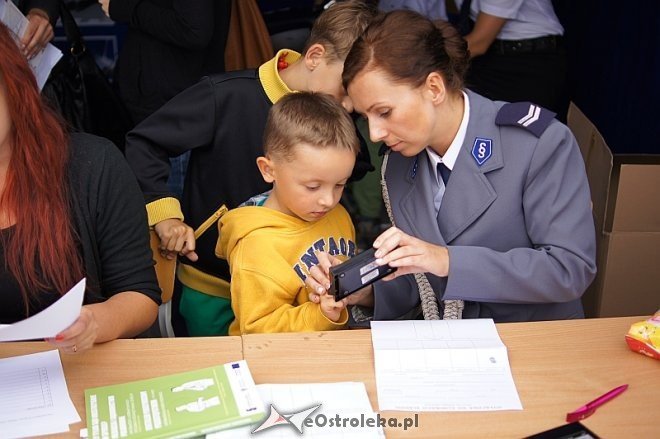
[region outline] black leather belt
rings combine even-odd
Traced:
[[[558,35],[553,35],[536,38],[519,40],[494,40],[488,50],[503,54],[508,54],[532,52],[550,52],[556,50],[562,43],[562,37]]]

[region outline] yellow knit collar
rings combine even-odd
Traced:
[[[301,57],[301,54],[289,49],[282,49],[275,55],[276,56],[259,67],[259,78],[266,94],[271,102],[275,103],[285,95],[293,92],[284,82],[280,76],[277,67],[277,62],[280,56],[286,52],[285,61],[290,65],[296,61]]]

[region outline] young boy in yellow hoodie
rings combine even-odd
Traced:
[[[316,252],[324,252],[343,260],[355,255],[355,231],[349,215],[339,203],[345,185],[351,174],[359,148],[359,143],[353,123],[347,112],[330,96],[316,93],[302,92],[284,96],[270,110],[264,134],[264,156],[257,158],[257,166],[264,180],[273,185],[273,189],[250,200],[221,218],[219,224],[220,235],[215,255],[228,260],[231,274],[231,304],[236,318],[229,328],[229,335],[252,333],[317,331],[343,328],[348,318],[344,302],[335,302],[332,295],[322,294],[319,303],[310,302],[304,281],[310,268],[319,263]]]
[[[330,94],[351,112],[351,103],[341,83],[343,63],[353,43],[377,14],[377,8],[359,0],[335,3],[316,19],[302,55],[291,50],[280,50],[274,58],[255,69],[208,76],[179,94],[131,131],[126,137],[126,156],[144,193],[149,220],[159,238],[162,253],[171,260],[179,255],[177,277],[182,286],[180,308],[189,336],[226,335],[228,326],[234,317],[231,311],[229,268],[225,261],[214,257],[214,249],[218,238],[214,227],[206,229],[205,225],[215,223],[214,213],[221,204],[233,209],[251,196],[269,189],[253,163],[262,152],[263,131],[269,108],[282,97],[295,91],[313,91]],[[186,152],[191,151],[181,203],[169,190],[166,183],[170,172],[169,158]]]

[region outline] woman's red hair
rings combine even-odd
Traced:
[[[33,74],[26,60],[6,27],[0,23],[0,86],[3,86],[11,121],[11,130],[9,134],[11,157],[6,176],[4,189],[0,197],[0,211],[5,213],[15,225],[8,240],[4,243],[6,267],[17,280],[25,300],[26,310],[29,310],[30,297],[41,291],[50,290],[64,295],[84,274],[76,242],[68,193],[67,165],[69,158],[68,137],[58,116],[43,103]]]

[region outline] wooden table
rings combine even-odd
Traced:
[[[660,362],[630,351],[622,338],[632,322],[641,321],[643,317],[507,324],[497,325],[498,332],[507,347],[513,375],[524,411],[419,413],[419,427],[407,430],[386,428],[387,438],[398,437],[502,438],[522,437],[564,424],[566,414],[610,389],[625,383],[631,385],[627,391],[602,407],[582,423],[604,438],[658,437],[657,415],[660,404]],[[85,420],[84,389],[180,372],[224,363],[242,358],[247,360],[256,383],[283,383],[359,381],[365,382],[373,408],[377,409],[377,401],[370,330],[254,335],[235,337],[118,340],[98,346],[83,355],[61,355],[70,395],[83,421],[73,426],[67,437],[76,437]],[[0,343],[0,358],[52,349],[47,343]],[[403,418],[413,415],[407,412],[382,412],[383,416]]]
[[[623,338],[630,325],[644,317],[618,318],[507,324],[497,324],[498,331],[507,348],[514,379],[524,411],[419,413],[419,428],[409,430],[386,428],[386,437],[513,438],[533,434],[564,424],[566,414],[618,385],[629,384],[629,389],[582,422],[597,434],[605,438],[658,437],[657,413],[660,406],[660,362],[630,351]],[[365,382],[372,405],[377,410],[377,402],[370,330],[357,330],[300,334],[272,334],[243,336],[243,354],[257,383],[279,383],[357,381]],[[401,419],[412,414],[404,412],[381,412],[386,416],[395,416]]]
[[[96,346],[92,350],[76,355],[61,354],[61,358],[70,396],[83,422],[72,424],[70,433],[56,436],[58,437],[79,437],[79,430],[86,426],[86,416],[84,390],[89,388],[149,378],[212,366],[242,359],[242,341],[240,337],[211,337],[207,338],[178,338],[117,340]],[[53,349],[52,345],[42,342],[22,342],[20,343],[0,343],[0,358],[33,353]]]

